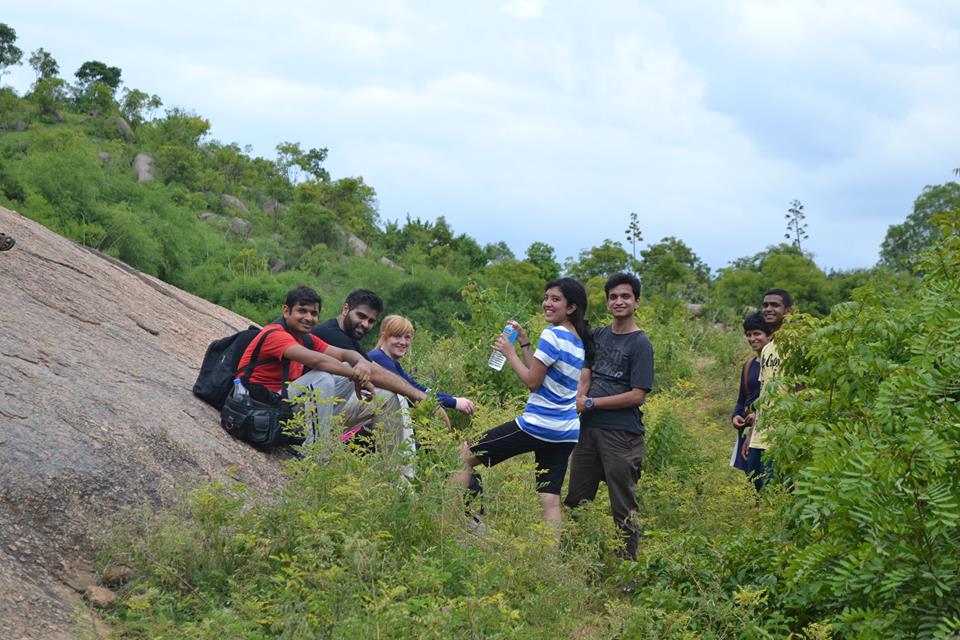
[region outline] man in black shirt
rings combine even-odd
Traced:
[[[424,399],[427,395],[399,376],[372,362],[371,367],[378,370],[375,402],[360,402],[350,390],[351,379],[332,375],[332,390],[329,383],[314,388],[322,389],[325,396],[334,396],[339,402],[322,404],[316,407],[321,424],[334,414],[342,415],[347,439],[372,422],[388,422],[398,442],[402,437],[403,427],[400,420],[401,404],[398,394],[415,402]],[[312,333],[328,344],[343,349],[356,352],[369,361],[366,352],[359,340],[373,329],[384,306],[380,297],[368,289],[358,289],[348,295],[339,315],[314,327]]]
[[[640,408],[653,385],[653,350],[647,335],[637,326],[634,315],[639,305],[640,282],[633,274],[616,273],[605,282],[606,306],[613,318],[613,323],[594,332],[595,352],[593,360],[586,362],[579,381],[577,403],[581,428],[579,441],[571,456],[569,492],[564,501],[567,506],[572,508],[595,497],[601,480],[606,482],[615,522],[623,535],[625,546],[622,554],[631,559],[635,558],[640,531],[634,515],[638,508],[636,488],[644,455],[644,428]]]

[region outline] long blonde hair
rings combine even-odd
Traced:
[[[402,316],[393,314],[386,316],[382,321],[378,341],[376,348],[382,348],[387,338],[397,336],[402,336],[408,334],[413,335],[414,331],[412,322],[408,319]]]

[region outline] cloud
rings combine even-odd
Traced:
[[[542,17],[546,4],[546,0],[510,0],[500,6],[500,12],[517,19],[536,19]]]

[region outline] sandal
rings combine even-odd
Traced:
[[[0,251],[6,251],[12,249],[16,243],[15,239],[12,237],[0,232]]]

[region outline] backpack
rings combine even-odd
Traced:
[[[195,396],[219,410],[223,408],[226,399],[232,388],[232,382],[238,375],[239,364],[246,349],[262,330],[251,324],[247,329],[210,343],[205,353],[197,379],[192,390]],[[245,368],[248,375],[258,366],[269,360],[259,360],[250,362]],[[308,335],[303,337],[303,344],[308,348],[312,348]],[[272,329],[268,333],[279,329]]]

